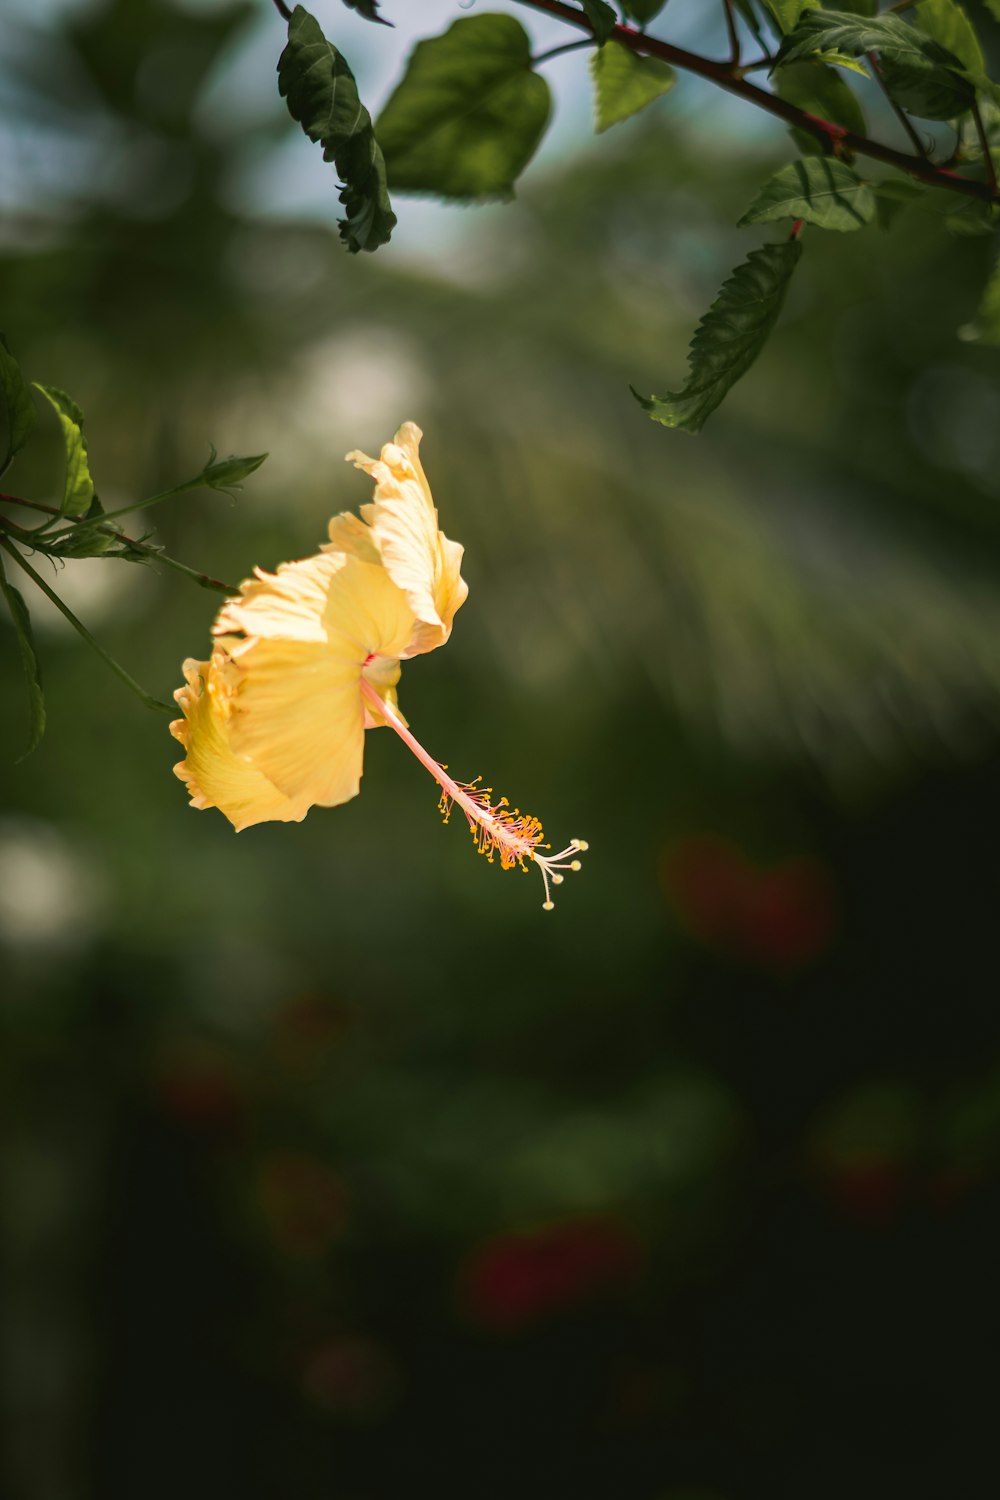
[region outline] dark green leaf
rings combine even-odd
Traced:
[[[780,169],[765,185],[749,209],[739,221],[740,225],[786,219],[799,219],[824,229],[842,231],[856,230],[871,222],[875,215],[875,200],[872,188],[844,163],[828,157],[810,156]]]
[[[238,485],[261,466],[269,454],[250,456],[230,456],[222,460],[216,460],[213,452],[213,457],[197,479],[191,482],[189,488],[201,484],[216,490],[228,490]]]
[[[28,755],[36,748],[45,731],[46,715],[40,668],[34,640],[29,611],[21,593],[7,579],[2,560],[0,557],[0,590],[3,594],[9,609],[19,647],[28,695],[29,717],[29,743],[23,755]]]
[[[333,161],[342,186],[339,195],[348,215],[339,225],[340,236],[351,252],[371,251],[388,242],[396,222],[389,199],[383,158],[368,112],[359,99],[354,77],[345,59],[325,37],[317,21],[298,4],[288,25],[288,42],[278,62],[279,91],[286,99],[290,113],[311,140],[323,146],[324,161]]]
[[[897,61],[888,56],[883,58],[881,69],[883,80],[892,99],[907,112],[919,118],[933,120],[952,120],[971,107],[974,99],[974,87],[960,72],[951,72],[927,63],[916,65]]]
[[[967,200],[955,208],[953,199],[952,211],[944,216],[944,226],[948,232],[959,237],[979,237],[992,236],[996,228],[1000,211],[993,205],[975,200]]]
[[[974,27],[962,7],[953,0],[921,0],[912,11],[913,19],[923,33],[956,56],[970,75],[986,72],[986,63]]]
[[[513,197],[514,182],[536,150],[550,114],[550,93],[545,80],[532,70],[529,38],[517,20],[505,14],[486,14],[459,19],[442,35],[416,44],[404,76],[378,120],[378,134],[385,153],[390,184],[402,190],[431,193],[463,201]]]
[[[921,0],[912,13],[914,18],[926,34],[957,57],[963,65],[964,75],[969,84],[990,99],[994,108],[1000,103],[1000,87],[987,75],[987,66],[977,34],[963,7],[954,0]]]
[[[775,71],[772,84],[779,97],[813,115],[836,124],[858,135],[864,135],[866,130],[864,112],[853,91],[835,69],[816,62],[805,61],[786,65]],[[822,144],[808,133],[793,128],[792,134],[800,150],[808,154],[822,154]]]
[[[617,21],[616,13],[606,0],[579,0],[582,8],[593,29],[594,35],[600,46],[604,44],[610,36]]]
[[[676,81],[674,71],[660,59],[640,56],[616,41],[611,41],[592,55],[590,65],[594,88],[596,131],[600,133],[637,113],[654,100],[669,91]]]
[[[1000,208],[986,200],[964,196],[960,197],[945,188],[926,184],[921,194],[920,207],[940,220],[949,232],[962,237],[991,235],[1000,223]],[[968,173],[969,180],[982,182],[986,181],[982,163],[974,163]],[[899,193],[901,184],[893,179],[893,190]],[[884,192],[891,184],[882,183],[878,191]]]
[[[63,557],[90,557],[104,555],[113,550],[118,551],[115,535],[109,534],[109,528],[102,529],[97,525],[85,525],[77,524],[46,538],[46,552]],[[104,519],[104,509],[96,493],[84,521],[98,523]]]
[[[891,228],[901,210],[923,196],[926,190],[922,184],[914,180],[902,179],[888,179],[878,184],[875,188],[877,220],[880,228],[887,230]]]
[[[758,358],[778,317],[792,273],[801,255],[801,243],[796,240],[766,245],[750,253],[748,259],[733,272],[695,332],[689,352],[689,378],[683,390],[660,397],[636,397],[652,419],[666,426],[697,432],[733,386]]]
[[[620,0],[622,12],[627,18],[635,21],[639,26],[644,27],[659,14],[666,4],[666,0]]]
[[[846,10],[809,10],[777,52],[781,62],[795,62],[815,51],[839,51],[856,58],[867,52],[879,52],[883,81],[897,104],[926,120],[950,120],[971,106],[975,90],[964,75],[963,64],[955,54],[896,15],[878,15],[868,18],[852,15]]]
[[[764,0],[764,5],[781,33],[787,35],[793,31],[805,10],[818,8],[820,0]]]
[[[24,447],[32,432],[36,421],[36,414],[29,387],[2,334],[0,334],[0,402],[3,408],[6,437],[3,460],[0,464],[0,474],[6,471],[15,455]]]
[[[970,106],[975,93],[959,59],[951,52],[904,21],[900,15],[886,14],[867,18],[842,11],[809,11],[803,15],[793,33],[785,39],[779,51],[779,61],[790,62],[807,57],[810,53],[835,51],[856,57],[873,50],[879,54],[884,81],[897,103],[923,118],[952,119]]]
[[[764,46],[764,36],[761,25],[751,0],[734,0],[736,10],[763,49]]]
[[[961,337],[1000,348],[1000,261],[998,261],[985,288],[973,323],[960,330]]]
[[[89,511],[94,495],[94,484],[89,470],[86,440],[83,433],[83,413],[77,404],[64,392],[54,387],[47,387],[36,382],[34,387],[45,396],[57,414],[62,431],[66,461],[64,493],[60,509],[62,515],[83,516]]]
[[[369,21],[391,27],[393,24],[378,14],[379,8],[379,0],[342,0],[348,8],[356,11]]]
[[[838,50],[854,57],[872,51],[916,64],[927,59],[929,48],[936,47],[898,15],[890,14],[866,18],[852,14],[846,10],[809,10],[801,18],[794,31],[781,46],[778,57],[783,61],[796,61],[815,51]]]

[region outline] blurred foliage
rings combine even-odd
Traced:
[[[951,241],[908,205],[875,260],[856,236],[810,247],[771,347],[698,446],[642,420],[625,386],[682,359],[691,318],[737,257],[745,190],[721,154],[710,175],[667,121],[624,124],[577,161],[523,186],[498,249],[491,217],[441,249],[439,265],[344,255],[333,228],[236,213],[228,185],[240,157],[295,128],[279,114],[227,132],[198,102],[250,9],[114,0],[47,35],[19,32],[20,103],[4,92],[8,138],[45,118],[94,154],[87,174],[7,223],[0,300],[18,357],[81,400],[108,509],[203,466],[211,435],[228,451],[272,451],[236,502],[199,491],[156,513],[166,549],[226,578],[314,549],[330,513],[367,496],[340,456],[417,417],[444,526],[465,542],[471,593],[448,651],[404,670],[403,708],[433,750],[592,844],[587,870],[545,919],[534,887],[489,869],[438,816],[426,775],[382,735],[370,735],[363,795],[345,808],[234,836],[220,816],[187,810],[167,732],[40,608],[52,733],[27,762],[17,713],[0,722],[7,792],[0,834],[2,1283],[0,1488],[11,1497],[384,1500],[411,1493],[705,1500],[967,1493],[992,1449],[996,1199],[1000,1168],[1000,1040],[995,1001],[1000,650],[999,385],[995,351],[954,341],[989,266],[982,239]],[[207,639],[213,601],[177,580],[100,560],[69,560],[58,578],[105,644],[163,697]],[[39,491],[61,486],[61,441],[53,413],[30,474]],[[19,701],[17,642],[0,635],[1,701]]]

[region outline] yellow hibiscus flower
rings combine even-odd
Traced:
[[[215,645],[209,662],[185,662],[186,685],[174,695],[185,717],[170,724],[187,755],[173,770],[187,785],[195,808],[217,807],[239,830],[264,821],[300,821],[311,806],[335,806],[357,795],[362,774],[365,729],[389,725],[438,782],[445,821],[456,804],[463,811],[480,851],[506,868],[539,866],[545,889],[545,908],[552,909],[551,884],[561,883],[567,870],[578,870],[585,843],[576,839],[556,854],[546,853],[541,825],[476,783],[459,783],[417,743],[398,707],[396,693],[401,661],[443,645],[468,591],[460,572],[463,548],[444,537],[419,455],[420,429],[406,422],[376,460],[354,451],[347,458],[375,478],[375,495],[359,516],[344,512],[329,523],[330,540],[316,556],[280,566],[273,575],[259,569],[221,609],[214,625]]]

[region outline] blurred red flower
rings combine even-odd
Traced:
[[[796,856],[769,867],[756,866],[734,843],[719,836],[706,834],[683,838],[667,849],[661,873],[668,899],[682,924],[694,938],[742,960],[768,968],[794,969],[818,956],[829,944],[837,922],[832,882],[824,866],[812,857]]]
[[[501,1331],[514,1331],[529,1326],[546,1316],[632,1282],[645,1261],[643,1244],[633,1229],[607,1217],[589,1217],[538,1228],[531,1231],[496,1236],[472,1251],[460,1274],[460,1301],[466,1315],[475,1323]]]

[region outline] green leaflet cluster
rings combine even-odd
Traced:
[[[371,251],[388,242],[397,221],[389,201],[384,160],[368,112],[360,101],[354,76],[344,57],[325,37],[317,21],[299,4],[289,20],[287,44],[278,62],[278,85],[291,114],[311,140],[322,145],[324,160],[333,161],[342,184],[340,196],[348,215],[340,224],[341,237],[351,252]]]
[[[405,73],[378,120],[377,133],[385,153],[390,185],[397,190],[434,194],[462,202],[512,198],[515,181],[535,153],[550,118],[551,98],[548,84],[533,68],[529,38],[521,25],[512,17],[496,13],[459,18],[442,36],[417,43]]]
[[[728,0],[735,77],[764,66],[769,90],[797,112],[791,134],[800,155],[764,183],[739,221],[742,226],[788,223],[791,239],[756,250],[729,276],[693,340],[689,381],[680,392],[642,400],[652,418],[695,432],[761,352],[777,319],[806,228],[845,233],[875,224],[888,230],[907,206],[922,201],[955,234],[990,234],[999,216],[988,195],[956,199],[911,176],[864,175],[856,168],[857,148],[869,145],[863,104],[849,84],[854,75],[877,80],[921,152],[920,137],[910,118],[949,122],[958,134],[954,160],[966,179],[994,182],[993,149],[1000,144],[1000,88],[989,77],[975,27],[960,0],[915,0],[909,7],[880,12],[878,0]],[[551,115],[551,95],[538,66],[565,47],[533,57],[529,35],[514,16],[489,12],[459,17],[442,34],[419,41],[374,127],[345,60],[305,9],[296,6],[279,66],[279,85],[294,118],[335,164],[347,213],[340,231],[350,250],[372,250],[387,242],[395,222],[388,191],[428,194],[463,203],[513,198],[516,182],[539,148]],[[589,48],[595,127],[599,134],[636,116],[674,88],[676,75],[665,58],[644,54],[639,35],[665,10],[665,0],[575,0],[559,10],[582,34],[573,46]],[[963,336],[1000,345],[999,271]],[[761,49],[762,59],[741,70],[738,66],[738,31]],[[385,22],[374,0],[342,0],[367,20]],[[983,0],[999,20],[1000,0]]]
[[[218,593],[235,594],[235,587],[204,575],[167,555],[149,536],[130,538],[113,523],[121,516],[152,507],[195,488],[205,487],[230,493],[262,464],[267,454],[217,460],[216,452],[195,476],[155,495],[108,512],[101,505],[91,472],[82,411],[74,400],[58,388],[27,382],[5,339],[0,334],[0,451],[4,454],[0,472],[3,476],[39,430],[37,406],[31,391],[36,391],[56,418],[64,459],[64,477],[58,505],[3,493],[0,514],[0,589],[14,628],[26,681],[29,721],[27,754],[36,748],[45,730],[46,714],[41,672],[29,607],[21,591],[11,582],[5,563],[12,564],[30,578],[112,670],[147,707],[173,712],[170,706],[149,695],[98,642],[27,558],[35,553],[58,563],[67,558],[101,557],[142,564],[159,563]]]
[[[742,225],[788,221],[795,239],[754,252],[728,279],[698,329],[691,347],[689,380],[681,391],[662,397],[637,398],[655,421],[695,432],[761,352],[778,315],[801,247],[797,237],[804,226],[839,232],[853,232],[874,223],[887,230],[907,204],[923,199],[931,210],[943,212],[948,229],[960,234],[991,233],[998,219],[996,207],[977,200],[940,205],[941,195],[913,178],[866,179],[853,167],[854,154],[844,137],[862,136],[866,128],[863,107],[844,79],[864,60],[900,112],[919,118],[952,122],[959,134],[960,156],[982,180],[989,173],[982,142],[1000,134],[997,86],[987,77],[982,51],[970,20],[958,0],[919,0],[908,14],[877,14],[875,0],[845,0],[838,9],[815,0],[745,0],[738,8],[758,39],[766,22],[779,42],[771,73],[772,88],[781,98],[839,129],[830,133],[827,152],[815,134],[792,130],[802,158],[778,170],[763,186],[738,223]],[[962,336],[1000,345],[1000,268],[985,292],[976,320],[962,330]]]
[[[677,393],[646,398],[632,391],[653,420],[666,426],[697,433],[737,380],[749,369],[760,353],[780,313],[792,274],[803,251],[798,239],[783,243],[768,244],[750,253],[746,261],[733,272],[695,332],[689,352],[690,375],[684,387]]]

